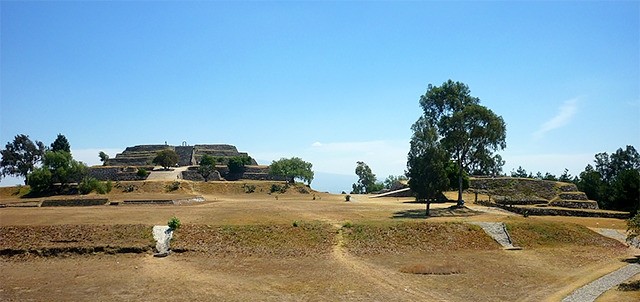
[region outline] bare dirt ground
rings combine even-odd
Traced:
[[[172,215],[179,217],[184,227],[176,232],[173,246],[181,251],[165,258],[153,258],[151,252],[110,254],[106,252],[62,253],[56,256],[0,256],[0,301],[165,301],[174,300],[215,301],[467,301],[558,301],[575,289],[625,264],[619,261],[630,253],[621,243],[598,235],[584,227],[625,229],[625,221],[614,219],[551,217],[521,217],[477,207],[468,202],[469,210],[449,211],[450,204],[432,204],[432,217],[424,218],[424,204],[416,204],[409,198],[370,198],[366,196],[352,196],[352,202],[344,202],[344,196],[321,193],[270,195],[260,185],[253,194],[238,192],[236,187],[212,188],[189,182],[178,192],[164,193],[151,189],[127,194],[115,192],[106,197],[112,200],[131,198],[172,198],[201,195],[207,202],[178,205],[135,205],[34,208],[9,207],[0,209],[0,249],[10,248],[40,249],[71,245],[114,246],[147,246],[147,237],[138,230],[157,224],[165,224]],[[507,224],[515,242],[525,248],[521,251],[505,251],[479,228],[464,223],[470,221],[502,221]],[[401,273],[402,268],[418,265],[434,267],[444,263],[456,273],[439,275]],[[638,301],[638,292],[608,291],[601,301]],[[6,195],[0,201],[23,202]],[[57,235],[42,235],[52,229]]]

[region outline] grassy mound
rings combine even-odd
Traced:
[[[308,256],[317,256],[329,253],[334,243],[335,231],[330,225],[315,222],[309,223],[298,223],[294,225],[247,225],[225,226],[195,225],[183,225],[174,235],[172,242],[172,250],[179,252],[196,252],[225,257],[252,256],[287,257]]]
[[[618,247],[623,249],[623,244],[616,240],[602,236],[584,226],[576,224],[537,221],[535,222],[511,222],[507,223],[507,228],[514,244],[525,248],[554,247],[565,245],[592,246],[614,248]]]
[[[126,252],[141,252],[150,251],[155,244],[151,232],[151,226],[143,225],[51,225],[47,226],[0,226],[0,256],[23,255],[55,256],[69,254],[83,254],[97,252],[113,253]]]
[[[344,228],[345,245],[350,253],[357,255],[370,255],[390,253],[397,254],[408,251],[435,252],[462,250],[488,250],[499,249],[499,245],[479,227],[474,225],[458,223],[434,223],[403,222],[399,223],[373,224],[356,224]]]

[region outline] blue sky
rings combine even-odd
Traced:
[[[627,145],[640,146],[640,5],[638,1],[542,2],[216,2],[1,2],[0,85],[0,143],[5,144],[21,133],[50,144],[60,132],[69,139],[75,158],[97,165],[100,149],[113,156],[128,146],[141,144],[222,143],[234,144],[264,165],[282,157],[298,156],[313,163],[317,176],[312,186],[322,190],[350,190],[357,161],[365,161],[380,178],[404,173],[411,125],[422,114],[417,101],[430,84],[439,85],[449,79],[466,83],[481,103],[503,117],[507,125],[507,149],[501,152],[506,162],[505,173],[521,166],[528,170],[561,174],[565,167],[575,176],[600,152],[612,152]],[[0,185],[12,183],[7,178]]]

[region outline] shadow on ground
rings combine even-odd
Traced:
[[[473,216],[481,213],[470,209],[466,207],[459,208],[456,206],[452,206],[447,208],[430,209],[429,216],[426,216],[426,209],[414,209],[396,212],[393,214],[392,218],[396,219],[400,218],[421,219],[437,217],[458,217]]]

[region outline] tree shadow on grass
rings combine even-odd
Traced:
[[[470,209],[466,207],[457,207],[456,205],[446,208],[430,209],[429,216],[426,216],[426,209],[413,209],[402,211],[395,212],[391,218],[398,219],[402,218],[417,219],[422,219],[438,217],[462,217],[473,216],[481,213]]]

